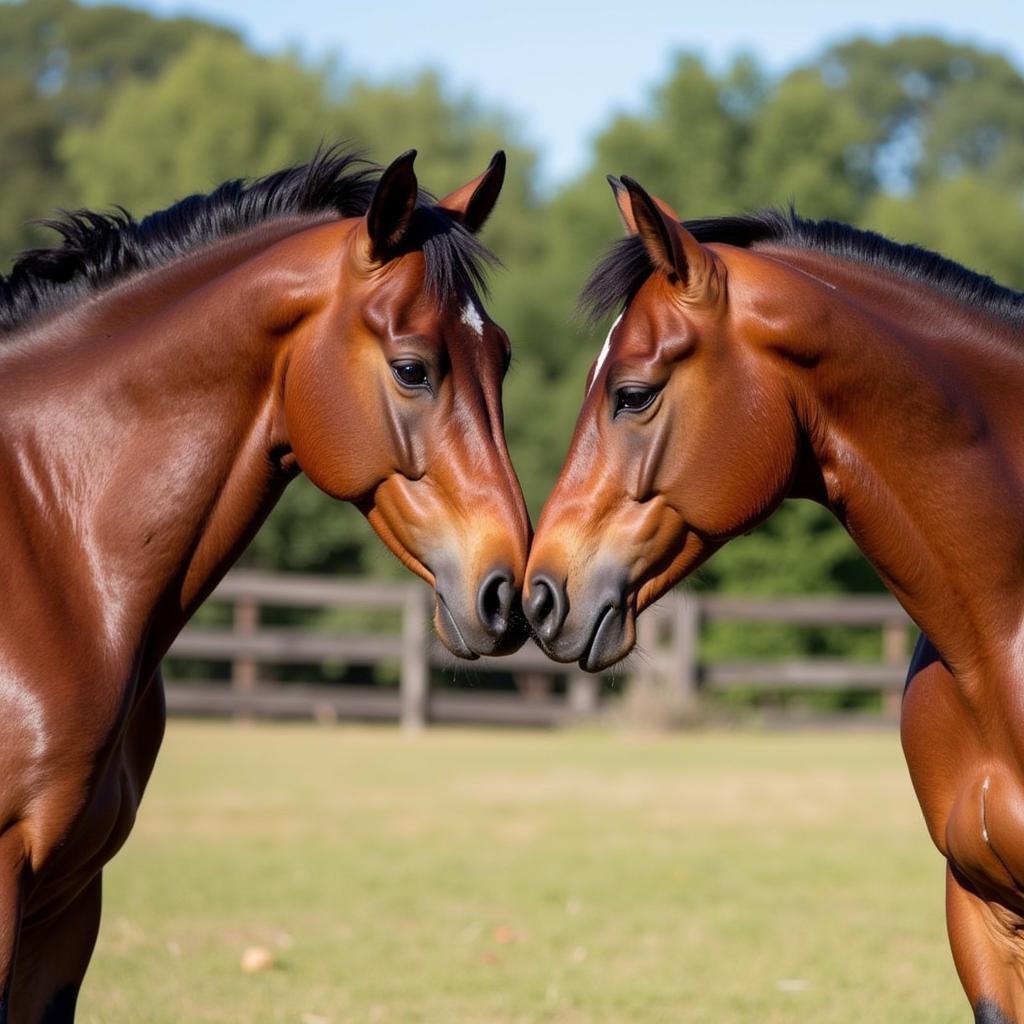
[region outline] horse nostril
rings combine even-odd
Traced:
[[[495,570],[485,580],[478,593],[477,608],[478,615],[488,633],[497,638],[502,637],[507,630],[512,606],[515,596],[514,581],[511,573],[506,570]]]
[[[531,622],[539,624],[545,622],[554,609],[554,593],[550,586],[543,580],[536,580],[533,585],[531,595],[526,611]]]
[[[549,642],[557,635],[561,628],[567,613],[568,607],[564,589],[556,584],[550,577],[539,575],[534,577],[531,583],[531,593],[524,609],[527,618],[537,635],[543,640]]]

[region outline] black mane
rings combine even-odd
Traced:
[[[162,266],[217,241],[284,216],[356,217],[367,213],[381,169],[356,154],[333,147],[319,151],[310,162],[251,181],[241,179],[225,182],[207,195],[193,195],[137,221],[124,208],[108,214],[85,210],[63,213],[60,218],[42,222],[60,234],[62,241],[53,247],[22,252],[7,277],[0,275],[0,333],[12,332],[39,315],[49,314],[134,274]],[[433,198],[423,190],[404,249],[422,249],[425,256],[427,289],[442,305],[485,287],[485,271],[498,261],[469,231],[433,205]]]
[[[831,220],[814,220],[798,216],[796,212],[771,209],[747,215],[700,219],[684,222],[687,229],[701,242],[718,242],[751,249],[762,243],[815,250],[873,266],[910,280],[924,283],[965,304],[976,307],[1019,327],[1024,327],[1024,293],[1017,292],[936,253],[912,244],[900,244],[876,233]],[[655,269],[638,235],[616,241],[595,269],[581,294],[580,304],[592,322],[624,308]]]

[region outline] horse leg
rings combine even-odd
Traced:
[[[94,948],[100,923],[102,876],[98,873],[72,901],[55,915],[35,924],[25,923],[19,947],[11,1001],[11,1024],[71,1024],[74,1019],[78,993]]]
[[[1010,766],[963,700],[953,676],[926,637],[921,636],[912,661],[901,717],[901,735],[910,773],[931,837],[947,862],[946,904],[948,933],[956,967],[978,1024],[1024,1024],[1024,886],[1024,843],[1024,790]]]
[[[15,961],[18,950],[25,877],[25,850],[20,830],[12,827],[0,836],[0,1024],[8,1024],[10,1017],[10,1002]]]
[[[102,881],[99,871],[72,901],[55,914],[35,922],[29,914],[22,928],[12,994],[10,1024],[66,1024],[73,1021],[78,994],[95,945],[100,921]],[[131,830],[138,804],[150,775],[163,734],[165,714],[162,680],[158,670],[139,698],[126,725],[121,747],[111,762],[108,784],[113,787],[107,804],[118,808],[114,819],[103,818],[103,861],[108,861],[121,846]]]
[[[989,1024],[1024,1024],[1024,820],[1024,788],[1012,769],[994,759],[978,759],[960,788],[946,827],[946,842],[950,868],[947,885],[947,919],[954,958],[966,992],[979,1021]]]
[[[1024,918],[999,903],[982,898],[972,884],[952,866],[947,867],[947,924],[955,965],[975,1015],[976,1024],[1024,1024],[1024,947],[1019,931],[1024,928]]]

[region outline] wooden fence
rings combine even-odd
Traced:
[[[594,716],[601,706],[601,680],[572,666],[555,665],[531,642],[512,656],[460,663],[441,648],[430,627],[432,595],[420,582],[387,583],[235,570],[225,578],[210,600],[232,605],[231,625],[218,628],[192,623],[171,646],[170,659],[230,663],[230,682],[182,681],[169,674],[168,703],[170,713],[399,720],[406,729],[419,730],[430,721],[469,722],[517,725],[554,725]],[[647,687],[682,712],[693,708],[702,693],[739,685],[779,689],[882,691],[891,712],[897,706],[910,652],[909,620],[898,604],[886,596],[753,599],[672,594],[640,617],[638,624],[640,651],[618,675],[620,693]],[[705,624],[724,621],[808,625],[856,625],[881,629],[883,654],[880,662],[822,659],[701,663],[699,655],[700,632]],[[387,611],[398,627],[382,631],[354,633],[265,624],[263,609]],[[388,666],[397,669],[398,685],[356,686],[273,682],[268,666],[321,664]],[[479,680],[478,673],[503,672],[516,678],[515,692],[431,685],[438,669]]]

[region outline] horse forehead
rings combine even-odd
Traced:
[[[436,349],[445,349],[455,364],[475,365],[481,361],[487,363],[493,353],[495,364],[500,364],[502,349],[494,330],[495,326],[479,298],[471,293],[458,295],[446,300],[439,300],[416,274],[404,272],[382,280],[376,291],[372,293],[364,314],[369,313],[371,323],[382,335],[419,337]]]
[[[447,316],[451,329],[445,332],[451,344],[457,345],[468,355],[472,356],[474,362],[493,363],[499,367],[506,353],[508,342],[500,328],[489,316],[480,299],[476,295],[470,294],[461,297],[452,307]]]
[[[418,287],[409,287],[407,281],[401,281],[400,286],[381,296],[373,303],[383,315],[381,319],[391,331],[400,334],[415,334],[427,338],[442,338],[476,345],[482,342],[488,318],[478,303],[462,298],[441,304],[421,283]]]
[[[619,319],[625,321],[615,344],[616,356],[635,359],[651,359],[656,357],[663,345],[673,340],[684,327],[685,318],[674,302],[633,301]]]
[[[632,305],[622,311],[611,325],[596,358],[587,392],[589,394],[607,362],[614,347],[616,359],[627,358],[649,359],[656,353],[659,342],[657,332],[645,316],[633,315]],[[624,325],[624,329],[618,329]]]

